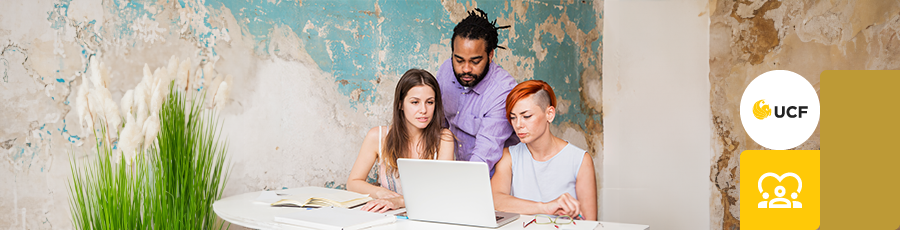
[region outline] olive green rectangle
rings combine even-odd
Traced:
[[[821,147],[821,229],[900,229],[900,71],[873,70],[835,71],[824,71],[821,75],[820,91],[821,115],[820,125]]]

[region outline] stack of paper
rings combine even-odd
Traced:
[[[353,210],[341,208],[317,208],[319,209],[304,210],[275,216],[274,219],[277,222],[300,226],[310,228],[326,230],[354,230],[366,228],[379,225],[394,223],[397,219],[392,215],[388,215],[357,210]]]

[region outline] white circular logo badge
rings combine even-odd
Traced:
[[[781,150],[793,148],[805,142],[816,129],[820,116],[819,100],[815,90],[805,78],[793,72],[784,70],[774,70],[762,74],[753,80],[744,91],[740,104],[740,115],[743,126],[750,137],[756,142],[766,148],[777,150]]]

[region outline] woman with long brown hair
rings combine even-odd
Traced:
[[[444,117],[442,107],[440,89],[434,76],[425,70],[417,69],[409,69],[400,79],[395,90],[393,104],[393,116],[390,127],[379,126],[370,129],[364,140],[348,179],[348,190],[369,195],[376,199],[361,207],[363,211],[381,212],[405,207],[397,165],[397,158],[453,160],[454,156],[454,140],[451,132],[447,129],[442,128],[440,119]],[[369,171],[377,162],[377,167],[379,187],[366,181]]]

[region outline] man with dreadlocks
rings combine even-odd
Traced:
[[[494,172],[494,165],[502,156],[503,148],[518,143],[519,141],[506,117],[505,102],[507,95],[516,84],[515,80],[508,72],[492,61],[495,48],[507,49],[498,45],[498,30],[508,28],[509,26],[496,27],[496,21],[489,21],[485,12],[476,8],[454,28],[451,43],[452,56],[442,64],[438,71],[437,78],[441,89],[445,118],[444,125],[450,129],[457,139],[455,151],[456,160],[486,162],[492,176]]]

